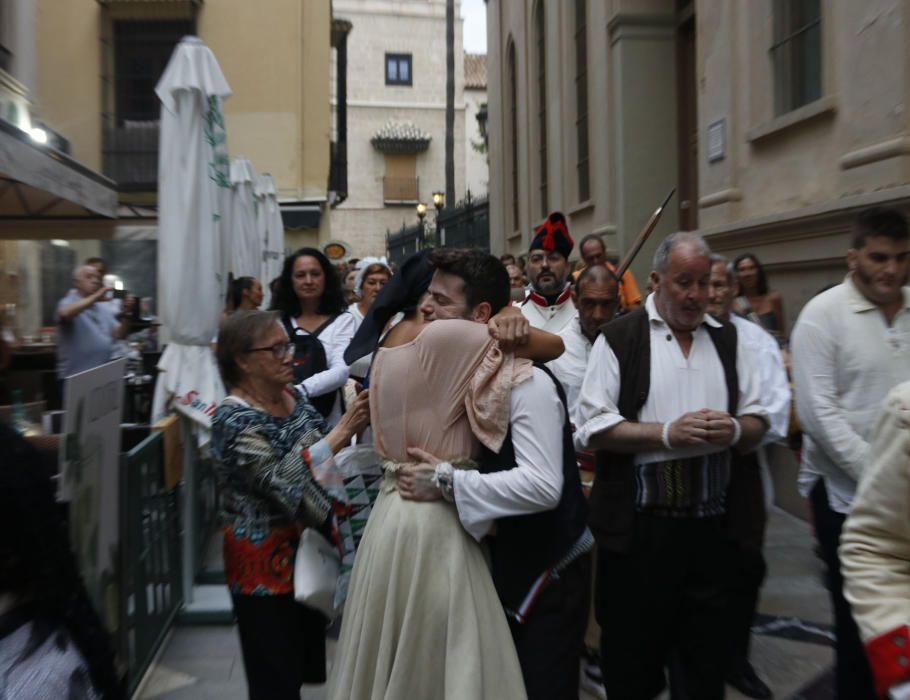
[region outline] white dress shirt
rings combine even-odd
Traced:
[[[693,333],[692,344],[687,358],[684,354],[672,331],[659,314],[653,294],[648,296],[645,305],[650,327],[650,383],[649,394],[638,416],[639,421],[662,423],[675,420],[686,413],[706,408],[726,412],[728,408],[728,392],[722,364],[705,326],[719,327],[720,323],[707,314]],[[595,340],[573,420],[577,429],[574,438],[577,449],[588,449],[592,438],[625,420],[618,408],[620,389],[619,362],[602,334]],[[737,371],[739,390],[736,415],[754,415],[767,419],[767,413],[761,402],[760,373],[741,334],[737,334]],[[635,464],[642,464],[703,455],[721,451],[726,448],[707,444],[665,451],[642,452],[635,454]]]
[[[567,285],[554,304],[547,305],[546,300],[535,292],[530,292],[521,306],[521,311],[532,327],[552,333],[558,333],[567,327],[577,315],[577,311],[571,296],[571,288]]]
[[[552,510],[559,504],[563,486],[563,440],[564,412],[553,382],[543,371],[535,367],[531,378],[512,389],[510,425],[517,466],[504,471],[483,474],[476,470],[454,470],[454,495],[459,518],[466,531],[478,541],[488,534],[495,520],[499,518]]]
[[[854,497],[857,483],[872,456],[869,444],[873,427],[887,393],[900,383],[910,380],[910,287],[903,290],[904,301],[890,328],[880,309],[862,295],[848,275],[844,282],[810,300],[799,316],[791,338],[791,348],[797,413],[804,432],[802,461],[799,480],[800,492],[806,496],[820,477],[824,477],[830,507],[836,512],[847,513]]]
[[[791,393],[787,374],[778,342],[773,336],[756,323],[732,313],[731,321],[759,367],[761,388],[761,402],[767,413],[769,425],[760,445],[764,445],[784,439],[788,434],[791,405]]]
[[[585,375],[592,346],[591,342],[583,333],[577,315],[558,335],[562,338],[565,348],[563,354],[555,360],[546,364],[562,385],[566,393],[570,415],[574,415],[575,408],[583,380]]]
[[[348,365],[344,361],[344,353],[355,333],[355,321],[351,313],[343,312],[317,336],[326,351],[327,369],[313,375],[296,385],[306,396],[320,396],[342,388],[349,377]],[[341,399],[339,395],[336,399],[331,413],[327,419],[329,425],[334,426],[341,417]],[[306,330],[299,327],[295,318],[291,318],[292,328],[295,334],[309,334]]]

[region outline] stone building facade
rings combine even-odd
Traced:
[[[731,256],[750,249],[764,262],[772,285],[784,294],[789,326],[808,297],[844,275],[850,222],[859,209],[874,204],[910,205],[910,79],[909,6],[898,0],[752,0],[743,3],[724,0],[489,0],[487,9],[490,141],[491,246],[495,252],[525,250],[533,228],[552,208],[565,211],[576,240],[588,232],[600,233],[617,254],[628,247],[657,204],[673,186],[678,190],[652,240],[632,266],[640,281],[647,274],[655,241],[677,228],[703,232],[713,249]]]
[[[416,204],[424,201],[432,214],[432,192],[445,190],[446,31],[446,0],[333,0],[334,17],[351,23],[347,39],[346,127],[347,131],[347,198],[332,208],[329,217],[332,238],[346,243],[353,257],[385,254],[387,230],[394,232],[417,223]],[[464,61],[459,1],[455,3],[455,198],[460,199],[465,193],[465,112]],[[334,102],[336,121],[338,112],[336,98]]]

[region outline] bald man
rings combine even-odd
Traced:
[[[112,288],[103,286],[99,270],[93,265],[84,265],[74,270],[73,287],[57,305],[58,333],[58,359],[57,374],[60,379],[98,366],[110,360],[115,340],[125,336],[128,324],[119,322],[116,314],[108,304],[102,303]]]

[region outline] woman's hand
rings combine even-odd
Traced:
[[[527,343],[530,335],[530,324],[521,311],[514,307],[507,306],[495,315],[488,323],[488,327],[491,337],[498,341],[500,349],[504,352],[511,352]]]
[[[343,415],[339,422],[325,437],[334,455],[344,447],[350,444],[352,438],[370,424],[369,390],[365,390],[359,393]]]
[[[400,495],[403,499],[424,502],[428,502],[442,499],[442,494],[438,487],[432,482],[433,470],[423,469],[413,466],[404,466],[396,474],[397,487]],[[423,463],[434,466],[442,460],[419,448],[407,448],[408,455],[419,460]]]

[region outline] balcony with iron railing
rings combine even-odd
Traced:
[[[160,123],[157,119],[147,121],[125,121],[122,126],[104,127],[102,137],[103,170],[105,175],[116,182],[120,191],[157,191],[158,157],[160,134]]]
[[[383,179],[383,196],[385,204],[414,204],[418,202],[419,198],[419,178],[415,176],[413,177],[397,177],[385,176]]]

